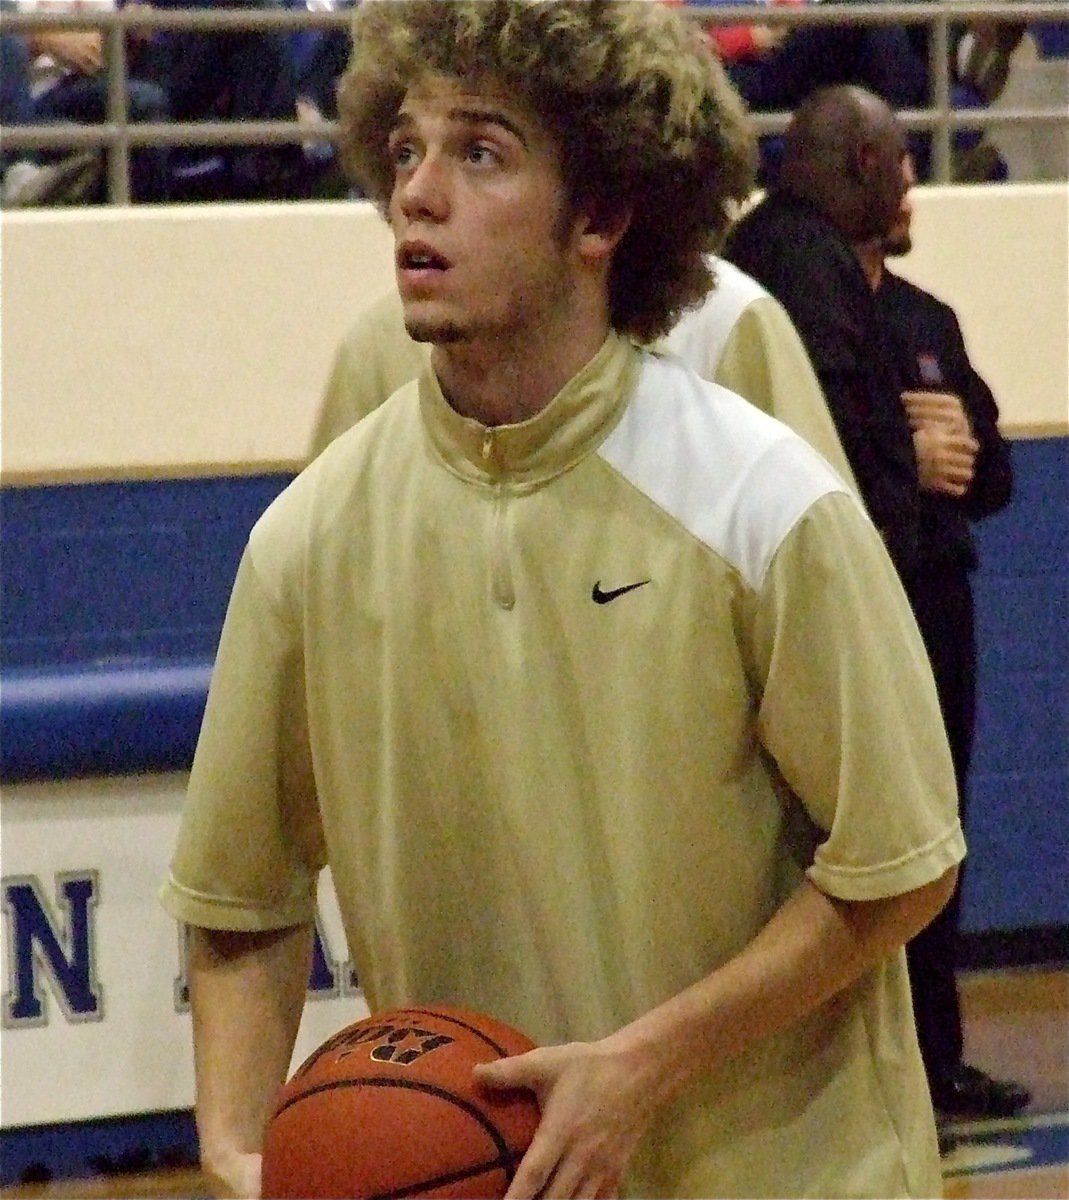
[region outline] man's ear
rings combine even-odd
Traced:
[[[869,178],[877,165],[879,156],[878,148],[871,142],[862,142],[857,147],[852,157],[853,175],[855,179],[860,181]]]
[[[580,214],[577,227],[577,245],[579,256],[593,263],[611,256],[631,225],[633,213],[630,205],[612,205],[607,203],[600,206],[593,207]]]

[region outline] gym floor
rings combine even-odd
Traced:
[[[997,1076],[1020,1080],[1033,1090],[1033,1101],[1027,1114],[1019,1119],[964,1123],[956,1127],[960,1141],[944,1162],[947,1200],[1027,1200],[1069,1197],[1069,967],[1064,969],[1032,968],[964,973],[961,982],[965,1015],[968,1060]],[[25,1185],[0,1190],[3,1200],[67,1199],[114,1200],[121,1198],[207,1200],[214,1195],[199,1171],[181,1170]]]
[[[967,1059],[999,1077],[1021,1080],[1033,1091],[1032,1105],[1020,1119],[964,1123],[957,1126],[960,1143],[943,1162],[948,1200],[998,1200],[1002,1198],[1069,1197],[1069,970],[1032,969],[973,972],[962,975],[961,985],[966,1021]]]

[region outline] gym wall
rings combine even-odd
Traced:
[[[392,285],[391,239],[369,206],[357,203],[11,213],[3,217],[2,604],[3,880],[3,1182],[10,1182],[54,1132],[76,1122],[184,1113],[193,1099],[182,942],[154,898],[168,861],[226,599],[247,529],[304,460],[334,347],[362,306]],[[898,267],[956,307],[976,365],[992,385],[1013,443],[1018,485],[1011,507],[979,526],[982,567],[976,580],[983,668],[964,913],[968,942],[976,961],[1043,960],[1057,951],[1069,926],[1066,711],[1069,646],[1069,349],[1069,196],[1062,185],[922,188],[915,193],[914,250]],[[362,1011],[326,880],[319,950],[299,1055]],[[85,1154],[85,1142],[56,1134],[50,1154]]]

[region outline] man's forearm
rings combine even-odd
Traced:
[[[508,1190],[507,1197],[615,1195],[654,1109],[671,1100],[691,1082],[768,1037],[795,1024],[852,983],[922,929],[948,900],[957,873],[952,868],[940,880],[895,898],[850,903],[834,900],[805,881],[744,950],[700,981],[600,1041],[547,1047],[477,1068],[476,1076],[485,1086],[530,1088],[537,1095],[543,1115],[538,1131]]]
[[[691,1077],[794,1024],[848,986],[915,935],[934,918],[950,897],[957,872],[954,868],[932,883],[903,895],[875,901],[845,902],[829,897],[806,880],[744,951],[697,983],[611,1036],[625,1052],[660,1060],[652,1075],[666,1081],[664,1100],[688,1083]],[[664,1061],[674,1046],[681,1050],[677,1061]]]
[[[206,1170],[238,1193],[251,1185],[237,1182],[242,1171],[234,1166],[243,1156],[260,1154],[263,1133],[277,1090],[285,1080],[302,1011],[311,962],[312,926],[300,926],[262,934],[239,933],[190,928],[189,969],[196,1071],[197,1119],[202,1161]]]

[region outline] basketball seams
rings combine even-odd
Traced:
[[[460,1027],[472,1034],[491,1048],[502,1058],[510,1056],[510,1052],[477,1027],[454,1016],[440,1010],[414,1008],[410,1009],[397,1010],[396,1015],[405,1015],[428,1016],[436,1020],[450,1023]]]
[[[498,1157],[493,1164],[505,1170],[510,1179],[515,1169],[515,1153],[500,1130],[477,1106],[437,1085],[413,1080],[376,1077],[350,1078],[328,1081],[314,1086],[296,1096],[287,1098],[275,1112],[276,1118],[302,1100],[333,1089],[365,1086],[380,1087],[396,1087],[428,1094],[452,1104],[459,1108],[478,1123],[491,1139],[498,1152]]]
[[[506,1178],[510,1183],[515,1171],[514,1167],[494,1160],[430,1179],[419,1181],[410,1187],[372,1195],[366,1200],[404,1200],[409,1197],[418,1196],[452,1184],[477,1178],[481,1175],[494,1171],[501,1170],[506,1173]],[[413,1192],[412,1187],[418,1187],[418,1192]]]

